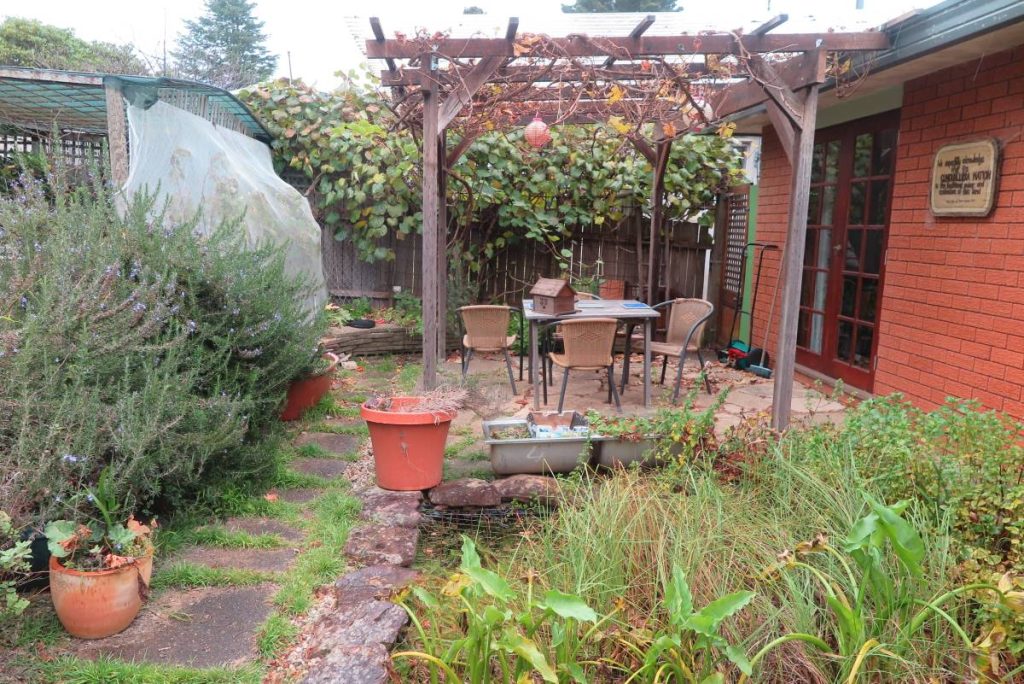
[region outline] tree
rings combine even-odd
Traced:
[[[83,40],[75,36],[72,30],[50,25],[34,20],[12,17],[0,23],[0,64],[25,67],[120,74],[145,74],[149,71],[133,46]]]
[[[562,4],[563,13],[591,13],[614,12],[668,12],[681,10],[677,5],[677,0],[576,0],[575,4]]]
[[[471,6],[464,8],[463,13],[465,15],[480,15],[485,14],[484,10],[477,6]]]
[[[206,0],[206,12],[196,20],[186,21],[186,30],[178,38],[178,50],[172,53],[179,75],[212,84],[227,89],[233,89],[259,82],[271,76],[277,64],[277,56],[271,54],[265,45],[266,36],[263,32],[263,23],[253,16],[254,3],[247,0]]]

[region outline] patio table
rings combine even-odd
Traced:
[[[538,366],[539,362],[538,345],[538,326],[557,321],[591,318],[613,318],[626,321],[631,327],[641,321],[644,329],[644,376],[643,403],[645,408],[651,404],[651,359],[650,346],[653,321],[659,318],[660,313],[644,303],[634,300],[583,300],[576,302],[576,310],[572,313],[555,316],[534,312],[532,299],[523,299],[523,315],[529,326],[530,363],[529,368],[529,379],[533,387],[533,409],[539,410],[540,392]],[[627,334],[624,364],[623,388],[625,385],[630,349],[630,334]]]

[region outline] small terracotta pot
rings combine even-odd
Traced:
[[[86,572],[65,568],[56,557],[51,556],[49,566],[51,599],[60,622],[71,635],[85,639],[100,639],[120,632],[130,625],[140,611],[144,597],[147,593],[152,570],[152,553],[129,564],[115,569]]]
[[[280,418],[283,421],[290,421],[298,419],[305,411],[314,406],[330,391],[332,382],[332,375],[339,362],[338,357],[332,353],[328,352],[323,355],[331,362],[329,368],[321,374],[293,382],[289,387],[286,404]]]
[[[442,481],[444,449],[451,421],[456,413],[440,412],[406,412],[384,411],[368,408],[364,404],[360,413],[368,425],[374,458],[378,486],[384,489],[403,491],[424,490],[438,485]],[[408,405],[420,401],[415,397],[393,397],[392,406]]]

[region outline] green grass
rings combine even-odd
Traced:
[[[469,469],[461,469],[457,470],[451,467],[449,463],[445,463],[443,470],[443,480],[448,480],[460,478],[471,478],[487,480],[491,480],[495,479],[496,475],[491,467],[484,467]]]
[[[161,531],[159,535],[159,554],[166,556],[185,546],[192,545],[202,545],[223,548],[248,549],[269,549],[284,546],[284,540],[272,534],[264,534],[254,535],[240,531],[234,531],[218,526],[195,528],[169,529]]]
[[[397,364],[395,360],[392,356],[384,356],[373,360],[365,359],[360,359],[359,364],[368,372],[383,375],[393,374],[397,368]]]
[[[276,611],[268,619],[260,629],[257,639],[257,647],[262,658],[270,660],[280,653],[298,637],[299,630],[289,617]]]
[[[346,400],[348,403],[356,405],[348,405],[338,408],[333,415],[338,418],[359,418],[361,414],[360,410],[360,406],[366,399],[358,400],[352,396],[349,396]]]
[[[422,365],[418,363],[405,363],[399,370],[397,375],[394,380],[395,387],[401,392],[407,393],[412,391],[416,386],[422,375]]]
[[[102,657],[94,661],[63,656],[48,662],[35,661],[39,677],[34,681],[67,684],[241,684],[261,682],[264,674],[261,666],[251,665],[236,669],[228,668],[197,669],[162,665],[126,663]]]
[[[321,422],[310,426],[311,431],[362,436],[366,436],[369,434],[367,426],[363,424],[348,426],[341,426],[325,422]]]
[[[314,406],[303,413],[301,419],[304,422],[311,422],[338,415],[338,412],[344,408],[335,398],[331,393],[328,393]]]
[[[460,459],[467,461],[490,461],[490,455],[488,451],[482,450],[479,450],[461,454]]]
[[[445,447],[445,452],[444,454],[446,458],[454,458],[459,455],[465,449],[475,444],[476,440],[474,436],[468,435]]]
[[[151,585],[154,590],[173,588],[189,588],[223,586],[249,586],[271,581],[278,581],[281,573],[266,572],[229,568],[214,568],[186,562],[178,562],[154,573]]]

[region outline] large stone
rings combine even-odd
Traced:
[[[358,451],[363,438],[360,436],[349,434],[321,432],[304,432],[295,439],[294,446],[300,447],[309,444],[314,444],[329,452],[340,454],[348,454]]]
[[[384,490],[377,487],[372,487],[359,494],[363,504],[360,516],[364,519],[388,526],[415,527],[419,524],[420,518],[419,506],[423,496],[420,491],[404,492]]]
[[[355,646],[339,649],[328,654],[321,660],[311,662],[308,670],[301,680],[299,684],[385,684],[388,680],[388,652],[386,647],[379,643],[366,646]]]
[[[282,489],[277,492],[279,500],[284,502],[298,504],[311,502],[324,492],[318,488],[296,488],[294,489]]]
[[[84,641],[73,639],[72,648],[78,657],[93,658],[103,656],[131,662],[157,663],[196,667],[236,666],[256,659],[256,634],[271,611],[270,599],[276,588],[270,584],[242,587],[215,587],[187,590],[167,590],[145,606],[141,614],[125,631],[104,639]]]
[[[415,558],[419,532],[417,528],[396,527],[371,524],[353,529],[350,533],[344,551],[347,556],[355,562],[367,565],[395,565],[407,567],[411,565]]]
[[[419,575],[417,571],[405,568],[388,565],[375,565],[356,570],[345,575],[335,581],[334,587],[338,602],[348,604],[363,601],[389,598],[392,594],[418,579]]]
[[[559,498],[559,487],[557,481],[553,478],[540,475],[519,474],[495,480],[492,484],[501,499],[524,502],[537,502],[549,505],[556,504]]]
[[[335,479],[343,476],[351,463],[339,459],[323,458],[299,458],[291,461],[290,468],[295,471],[300,473],[317,476],[326,479]]]
[[[497,506],[501,501],[501,497],[493,485],[489,481],[471,478],[464,478],[442,483],[429,492],[430,501],[434,504],[452,507],[484,507]]]
[[[307,656],[311,658],[323,657],[345,647],[378,644],[389,646],[397,640],[399,634],[408,622],[408,615],[404,609],[388,601],[370,600],[348,604],[339,604],[335,610],[327,614],[313,626]]]

